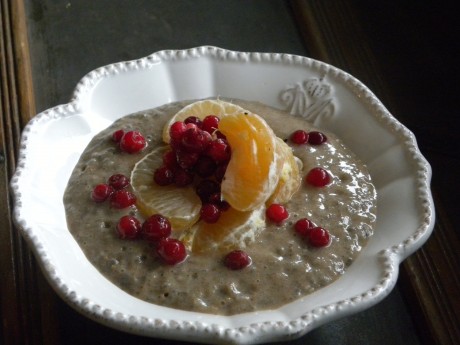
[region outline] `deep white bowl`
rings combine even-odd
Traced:
[[[419,151],[413,134],[395,119],[368,88],[352,76],[330,65],[304,57],[284,54],[236,52],[208,46],[193,49],[160,51],[142,59],[105,66],[91,72],[80,81],[70,102],[47,110],[34,117],[23,131],[17,171],[10,182],[15,201],[14,218],[23,235],[33,249],[50,283],[60,296],[78,311],[97,321],[120,330],[148,336],[200,342],[249,344],[296,338],[329,321],[366,309],[383,299],[392,289],[397,279],[399,263],[424,243],[432,232],[434,221],[434,208],[429,186],[431,175],[431,168]],[[332,284],[314,293],[278,309],[230,316],[219,316],[176,310],[151,304],[132,297],[105,279],[88,261],[67,228],[62,198],[69,177],[81,153],[94,135],[122,116],[178,100],[206,98],[217,96],[259,101],[307,119],[317,126],[334,132],[367,164],[378,192],[378,218],[375,234],[357,259],[342,277]]]

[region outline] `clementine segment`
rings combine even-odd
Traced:
[[[255,209],[266,202],[275,189],[278,182],[280,165],[276,147],[277,141],[274,132],[262,118],[255,114],[244,112],[223,117],[219,124],[219,129],[226,137],[231,147],[232,153],[221,187],[223,198],[235,209],[241,211],[247,211]]]

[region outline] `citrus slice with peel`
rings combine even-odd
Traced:
[[[273,131],[265,121],[258,115],[245,111],[245,112],[225,116],[220,120],[219,129],[226,137],[232,151],[232,155],[221,185],[222,196],[235,210],[244,211],[253,210],[264,204],[274,191],[278,183],[279,173],[282,166],[277,153],[277,140]]]
[[[254,242],[259,232],[265,228],[265,207],[263,206],[251,211],[243,212],[231,208],[222,213],[218,221],[212,224],[201,221],[197,223],[189,230],[187,230],[181,238],[193,253],[220,252],[229,251],[233,249],[241,249]]]
[[[278,183],[273,193],[267,201],[267,205],[274,203],[283,204],[290,200],[295,192],[300,188],[301,182],[301,177],[300,172],[302,168],[302,162],[299,158],[295,157],[290,146],[285,143],[281,138],[277,137],[277,146],[276,148],[282,163],[281,173],[280,174]]]
[[[231,114],[240,113],[244,112],[244,109],[234,104],[225,101],[217,100],[204,100],[198,101],[188,105],[183,108],[172,117],[166,124],[163,129],[163,133],[162,138],[165,143],[170,143],[170,138],[169,131],[172,124],[178,121],[184,121],[187,117],[194,116],[202,120],[209,115],[213,115],[221,118],[227,115]]]
[[[131,175],[131,184],[137,199],[136,204],[141,213],[146,217],[159,213],[170,220],[173,230],[183,230],[188,228],[198,221],[200,215],[201,201],[192,186],[178,187],[174,185],[160,186],[155,183],[153,178],[155,169],[162,165],[162,156],[169,148],[165,146],[156,149],[147,155],[134,166]]]

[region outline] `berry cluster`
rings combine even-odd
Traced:
[[[222,200],[220,189],[220,183],[224,177],[227,166],[231,156],[231,149],[224,135],[218,130],[219,118],[213,115],[208,115],[202,120],[194,116],[187,117],[184,121],[177,121],[170,126],[170,149],[163,154],[163,165],[154,171],[154,180],[158,185],[163,186],[174,184],[180,188],[195,183],[196,192],[202,201],[201,218],[204,222],[213,223],[217,222],[222,212],[229,208],[229,204]]]
[[[116,227],[118,235],[121,239],[132,240],[142,238],[153,244],[159,257],[167,264],[176,264],[185,260],[187,254],[184,244],[180,241],[169,237],[171,234],[171,226],[169,220],[160,215],[154,215],[150,217],[142,224],[136,217],[129,215],[125,215],[120,218]],[[106,183],[99,184],[94,187],[91,196],[92,200],[99,203],[109,200],[112,207],[118,209],[123,209],[132,206],[136,203],[136,196],[126,188],[130,185],[129,178],[121,174],[115,174],[110,176]]]
[[[307,144],[307,143],[311,145],[320,145],[327,141],[327,138],[325,134],[321,132],[315,131],[307,132],[303,130],[297,130],[292,133],[290,138],[293,143],[298,145]]]
[[[115,131],[112,135],[112,140],[119,145],[119,148],[123,151],[131,154],[136,153],[141,151],[145,148],[147,144],[145,139],[143,135],[138,131],[130,131],[126,132],[122,129]]]
[[[125,176],[121,174],[115,174],[108,179],[107,183],[103,183],[96,185],[93,189],[91,196],[92,200],[98,203],[101,203],[107,200],[109,200],[112,208],[121,209],[134,205],[136,201],[136,197],[133,193],[126,189],[130,184],[129,179]]]
[[[311,245],[315,247],[324,247],[330,244],[330,237],[329,232],[325,229],[321,227],[316,226],[313,222],[306,218],[302,218],[297,221],[294,225],[295,232],[302,238],[307,241]]]
[[[182,241],[170,237],[172,231],[171,229],[171,225],[168,219],[158,214],[155,214],[146,219],[143,224],[136,218],[128,215],[121,217],[117,225],[117,230],[118,234],[121,239],[137,239],[141,238],[152,244],[156,251],[157,255],[161,258],[163,262],[169,265],[174,265],[184,261],[187,255],[186,248]]]

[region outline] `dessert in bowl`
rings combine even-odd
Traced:
[[[184,51],[163,51],[139,60],[107,66],[92,72],[81,81],[71,103],[42,112],[25,128],[18,172],[11,182],[16,199],[15,217],[25,236],[29,240],[53,287],[79,311],[110,326],[144,335],[209,342],[254,343],[296,337],[329,320],[359,311],[376,303],[388,294],[396,281],[399,263],[427,239],[432,229],[434,214],[429,188],[430,168],[418,150],[413,135],[392,117],[370,91],[353,77],[331,66],[303,57],[279,54],[239,53],[212,47],[202,47]],[[67,227],[62,199],[70,176],[86,146],[95,135],[125,115],[154,108],[176,101],[208,98],[213,96],[233,100],[242,99],[259,102],[291,114],[340,139],[367,167],[377,192],[377,216],[372,235],[355,260],[336,281],[309,294],[258,311],[238,310],[220,316],[218,312],[186,311],[147,302],[128,294],[106,279],[87,258]],[[54,158],[42,157],[41,153],[53,149]],[[253,265],[232,274],[238,274],[259,264],[253,257]],[[177,267],[186,267],[191,256]]]

